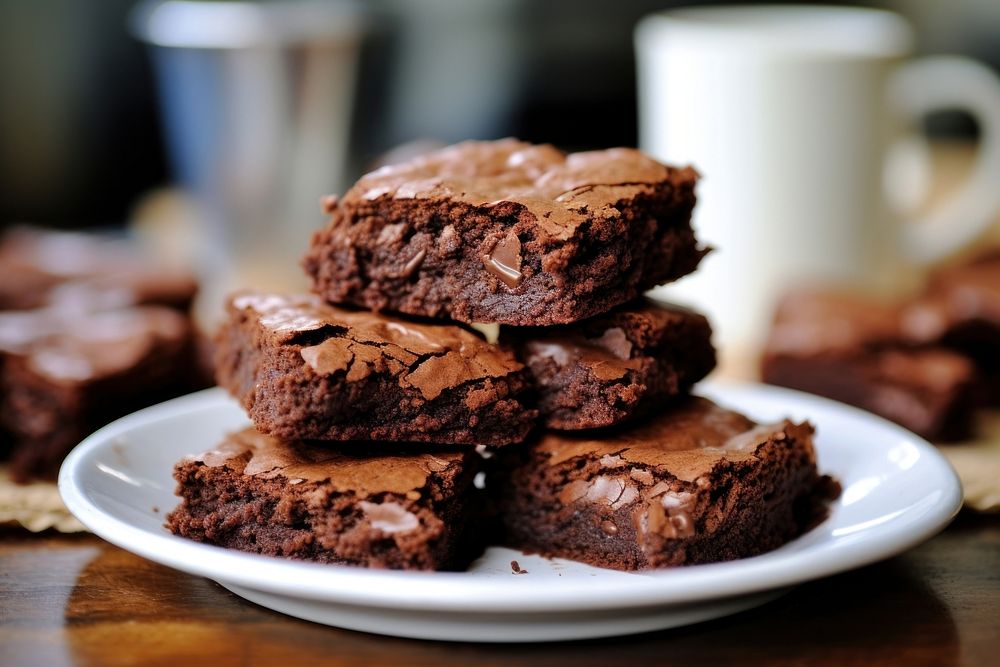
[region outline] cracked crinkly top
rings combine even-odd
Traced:
[[[236,295],[229,304],[229,317],[218,337],[217,372],[219,383],[242,400],[259,430],[278,437],[302,439],[416,441],[443,444],[506,444],[524,439],[538,413],[520,402],[520,395],[528,389],[527,371],[508,348],[490,344],[473,332],[456,325],[416,322],[331,306],[315,296],[248,293]]]

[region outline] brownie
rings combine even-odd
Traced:
[[[100,310],[140,304],[158,304],[188,311],[197,290],[195,279],[189,272],[167,266],[144,255],[134,244],[122,239],[82,233],[47,231],[37,228],[19,227],[6,232],[0,239],[0,273],[4,278],[0,283],[0,310],[23,310],[49,306],[79,310]]]
[[[942,345],[967,355],[975,362],[983,381],[978,397],[992,405],[1000,405],[1000,249],[961,265],[943,269],[932,274],[924,293],[904,309],[902,321],[905,336],[916,343]]]
[[[202,542],[267,555],[380,568],[423,570],[461,569],[475,556],[476,539],[467,531],[476,504],[473,480],[482,459],[474,450],[405,452],[389,449],[376,454],[364,445],[340,443],[337,448],[306,442],[285,442],[250,429],[229,435],[217,449],[176,463],[174,474],[182,503],[166,517],[166,525],[173,533]]]
[[[228,315],[217,338],[216,369],[218,382],[240,400],[260,431],[284,439],[359,440],[475,445],[503,445],[523,441],[538,415],[521,400],[530,386],[526,370],[509,349],[488,343],[474,333],[456,325],[410,321],[328,305],[314,295],[285,296],[247,292],[233,297],[227,306]]]
[[[815,291],[796,293],[784,299],[779,305],[762,361],[762,377],[765,382],[805,391],[857,406],[891,420],[926,438],[939,441],[960,439],[970,435],[977,370],[966,356],[940,346],[915,346],[906,340],[901,325],[901,306],[846,293]]]
[[[617,570],[637,570],[730,560],[759,554],[775,548],[798,536],[815,517],[817,490],[828,488],[817,473],[811,425],[788,422],[760,427],[746,417],[698,397],[690,397],[663,413],[631,428],[599,433],[551,432],[530,447],[502,449],[492,461],[486,489],[496,489],[506,543],[513,547]]]
[[[315,292],[332,302],[466,322],[536,325],[566,324],[602,313],[655,286],[692,272],[706,251],[698,246],[689,221],[695,202],[696,171],[665,166],[635,150],[623,148],[567,155],[554,148],[509,139],[493,142],[466,142],[382,168],[365,176],[341,198],[327,197],[328,226],[316,233],[303,262]]]
[[[93,313],[78,313],[47,309],[0,313],[0,429],[8,431],[11,440],[9,454],[12,475],[21,482],[37,477],[54,478],[65,454],[86,435],[107,423],[130,412],[191,390],[195,381],[192,372],[194,353],[191,327],[187,318],[173,309],[153,305]]]
[[[546,426],[558,429],[581,429],[610,426],[649,412],[673,398],[687,393],[691,386],[714,369],[716,358],[711,342],[711,327],[704,316],[677,306],[641,299],[619,307],[611,312],[573,324],[516,331],[519,350],[532,374],[539,393],[539,406]]]

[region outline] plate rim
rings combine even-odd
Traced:
[[[773,552],[728,562],[666,570],[629,573],[636,581],[615,577],[585,586],[541,587],[532,595],[533,587],[474,578],[465,573],[373,570],[344,565],[317,564],[254,554],[198,543],[165,532],[154,533],[103,510],[84,491],[81,478],[88,458],[130,430],[197,412],[218,410],[231,399],[221,388],[212,388],[167,401],[119,419],[84,439],[67,457],[59,473],[59,491],[68,509],[93,533],[119,547],[153,561],[184,572],[269,593],[306,599],[407,610],[432,609],[439,611],[474,613],[545,613],[687,604],[792,586],[880,561],[916,546],[939,532],[954,518],[962,504],[961,485],[951,465],[933,445],[893,423],[859,409],[813,395],[759,383],[715,379],[698,385],[697,391],[725,403],[729,394],[764,392],[769,397],[842,411],[853,419],[867,421],[892,436],[916,447],[941,479],[935,493],[926,494],[920,526],[889,526],[887,532],[871,538],[867,549],[841,549],[813,554],[806,552]],[[915,504],[901,511],[915,511]]]

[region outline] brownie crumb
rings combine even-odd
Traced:
[[[528,574],[527,570],[521,568],[517,560],[511,560],[510,564],[513,574]]]

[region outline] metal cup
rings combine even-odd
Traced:
[[[318,202],[321,194],[345,190],[356,70],[364,23],[356,5],[348,2],[201,2],[181,0],[159,0],[141,4],[130,17],[134,33],[149,45],[157,80],[167,146],[178,184],[193,195],[199,206],[203,297],[218,306],[224,293],[236,287],[290,289],[304,282],[298,262],[312,232],[322,221]]]

